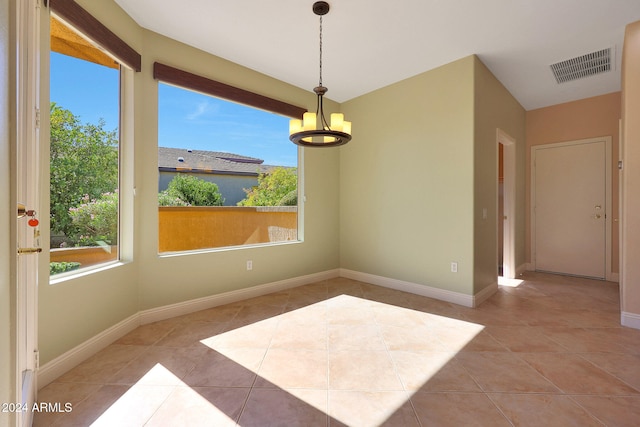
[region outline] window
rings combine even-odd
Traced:
[[[50,82],[50,271],[53,275],[93,266],[118,259],[119,189],[119,122],[120,64],[97,48],[56,17],[50,19],[51,28]]]
[[[298,240],[298,148],[288,140],[289,111],[286,116],[261,109],[191,90],[209,91],[200,87],[185,88],[160,82],[159,87],[158,163],[159,177],[159,252],[164,253],[249,245],[289,242]],[[244,95],[248,94],[236,88],[232,88]],[[175,83],[170,77],[168,83]],[[231,96],[236,100],[242,97]]]

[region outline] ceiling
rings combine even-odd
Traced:
[[[475,53],[527,111],[534,109],[620,90],[620,65],[625,24],[640,20],[640,0],[442,0],[329,0],[331,11],[323,19],[323,84],[329,88],[327,98],[342,102]],[[309,91],[318,84],[319,19],[312,11],[313,0],[115,0],[137,23],[143,27]],[[557,85],[550,68],[551,64],[605,48],[612,48],[612,71]]]

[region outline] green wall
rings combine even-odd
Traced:
[[[353,141],[341,149],[340,219],[341,267],[348,269],[472,295],[495,283],[497,279],[497,172],[498,168],[497,129],[501,129],[517,140],[517,208],[516,265],[524,264],[524,141],[525,111],[474,54],[473,55],[357,98],[341,105],[345,114],[354,124]],[[458,262],[458,274],[450,271],[451,262]],[[483,207],[487,209],[487,220],[482,217]]]
[[[525,110],[487,68],[478,57],[474,56],[474,203],[474,294],[496,282],[497,251],[497,206],[498,158],[497,129],[500,129],[515,140],[516,150],[516,242],[515,251],[516,267],[525,264],[525,205]],[[487,208],[487,219],[483,219],[483,208]]]
[[[470,295],[473,290],[473,209],[474,197],[473,174],[474,166],[473,87],[474,58],[467,57],[349,101],[342,105],[346,117],[353,122],[353,140],[340,150],[340,231],[341,267],[352,270],[449,290]],[[458,262],[458,273],[450,273],[450,262]]]

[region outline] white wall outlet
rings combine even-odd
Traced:
[[[456,262],[451,262],[451,272],[456,273],[458,272],[458,263]]]
[[[253,267],[253,265],[252,260],[247,260],[246,263],[246,269],[247,271],[251,271]]]

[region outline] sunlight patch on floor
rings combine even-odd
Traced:
[[[224,332],[199,341],[203,344],[258,375],[255,387],[278,388],[292,394],[298,389],[329,390],[329,416],[347,424],[354,419],[354,411],[358,411],[359,399],[375,399],[377,403],[366,418],[371,425],[381,425],[408,403],[408,399],[432,379],[483,330],[484,326],[466,321],[349,295],[339,295],[332,298]],[[264,359],[257,369],[255,364],[237,357],[237,346],[267,348]],[[302,394],[296,397],[309,406],[321,411],[327,411],[326,403],[313,401]],[[340,399],[353,400],[353,405],[339,404]]]
[[[518,279],[511,279],[500,276],[498,278],[498,285],[502,286],[511,287],[517,287],[524,282],[524,280]]]

